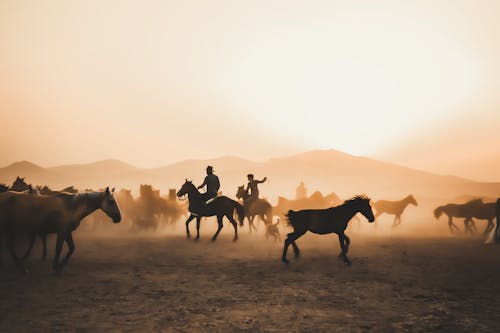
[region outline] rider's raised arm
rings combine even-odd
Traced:
[[[207,177],[205,177],[204,182],[202,184],[197,187],[197,189],[204,188],[202,187],[206,186],[207,182]]]
[[[264,183],[267,179],[267,177],[265,177],[261,180],[257,180],[258,183]]]

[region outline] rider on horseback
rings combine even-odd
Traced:
[[[247,176],[248,180],[248,184],[246,190],[247,192],[250,191],[250,194],[249,201],[253,201],[259,198],[259,195],[258,184],[265,182],[268,179],[265,176],[262,180],[258,180],[254,179],[254,175],[252,174],[248,174]]]
[[[198,189],[202,188],[207,185],[207,189],[206,193],[202,194],[204,202],[206,202],[213,198],[217,196],[220,185],[219,178],[214,174],[213,173],[213,167],[208,165],[206,169],[207,175],[204,180],[204,181],[201,185],[196,188]]]

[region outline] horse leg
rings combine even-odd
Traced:
[[[294,251],[295,256],[296,258],[300,256],[300,251],[298,247],[295,242],[297,239],[307,232],[307,230],[299,230],[301,231],[294,230],[294,232],[288,234],[287,237],[284,242],[284,246],[282,256],[282,260],[283,262],[288,264],[289,262],[287,259],[287,251],[290,244],[292,244]]]
[[[488,223],[486,227],[484,233],[483,231],[483,236],[485,236],[490,233],[493,228],[493,223],[492,219],[488,219]]]
[[[212,238],[211,241],[214,242],[217,238],[218,235],[223,227],[223,220],[222,222],[223,216],[217,216],[218,224],[218,228],[216,232]]]
[[[53,261],[53,268],[57,273],[58,269],[59,259],[60,257],[63,244],[64,241],[66,237],[65,238],[65,233],[61,232],[58,232],[57,235],[55,251],[55,253]]]
[[[200,231],[199,233],[200,228],[201,218],[202,217],[198,216],[196,221],[197,225],[196,223],[197,233],[196,240],[199,240],[200,236]]]
[[[255,216],[248,216],[249,224],[249,234],[253,233],[252,232],[252,227],[256,232],[256,230],[255,226],[253,222],[255,218]]]
[[[190,237],[189,224],[195,217],[195,216],[191,214],[188,218],[185,223],[186,227],[187,236],[188,240]]]
[[[471,217],[470,221],[470,225],[471,229],[470,227],[471,234],[475,234],[477,232],[477,228],[475,223],[473,219]]]
[[[238,239],[237,223],[233,216],[231,214],[226,216],[229,220],[230,222],[233,226],[235,232],[234,236],[233,241],[237,241]]]
[[[347,253],[348,247],[346,237],[344,233],[342,232],[343,233],[339,233],[338,236],[340,244],[342,250],[341,255],[341,257],[346,264],[349,265],[351,264],[350,260],[347,257]]]
[[[23,274],[27,274],[27,270],[25,269],[23,261],[17,257],[17,255],[15,251],[15,247],[14,242],[13,235],[9,233],[6,238],[6,244],[9,251],[17,267]]]
[[[35,242],[36,234],[37,233],[31,233],[29,239],[29,244],[28,248],[25,253],[22,257],[22,259],[23,261],[27,259],[29,256],[31,252]]]
[[[459,229],[453,222],[453,220],[451,216],[449,216],[448,224],[450,232],[453,234],[455,228],[458,232],[459,230]]]
[[[73,253],[75,248],[74,243],[71,232],[67,233],[65,240],[68,246],[69,251],[68,252],[64,258],[58,266],[57,272],[60,273],[69,260],[69,259]]]

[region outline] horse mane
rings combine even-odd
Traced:
[[[353,197],[344,201],[344,204],[353,203],[357,202],[358,201],[370,201],[371,199],[367,196],[363,194],[364,195],[356,195]]]

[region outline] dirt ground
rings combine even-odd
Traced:
[[[227,226],[215,244],[208,241],[216,227],[214,223],[202,227],[202,239],[197,242],[185,239],[181,230],[153,237],[143,236],[129,237],[92,236],[84,232],[75,232],[76,252],[60,277],[52,273],[49,262],[40,262],[39,253],[34,253],[28,262],[29,274],[23,277],[15,269],[9,258],[0,272],[0,332],[190,332],[194,331],[233,332],[244,331],[289,332],[495,332],[500,326],[500,245],[484,245],[480,238],[443,236],[435,237],[413,237],[404,234],[370,235],[350,230],[352,267],[345,266],[337,257],[339,247],[336,235],[322,236],[307,234],[297,242],[303,255],[295,261],[290,247],[291,264],[287,266],[280,262],[282,245],[268,241],[261,235],[248,235],[247,229],[242,230],[239,241],[233,244],[230,230]],[[49,258],[53,255],[54,239],[49,242]]]

